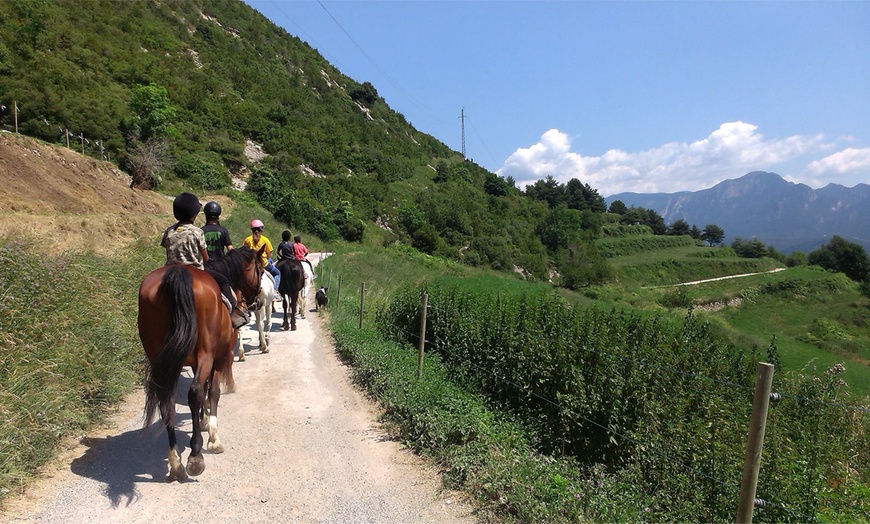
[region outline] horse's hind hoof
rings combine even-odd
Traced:
[[[200,455],[196,456],[191,456],[188,461],[186,468],[186,472],[191,476],[197,476],[203,473],[205,469],[205,465],[203,457]]]

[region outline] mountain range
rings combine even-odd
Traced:
[[[811,252],[837,235],[870,251],[870,185],[862,184],[849,188],[833,183],[819,189],[786,181],[779,174],[755,171],[736,179],[726,180],[710,188],[694,192],[661,193],[645,194],[627,192],[610,196],[605,199],[608,205],[617,199],[629,207],[640,207],[657,211],[668,225],[681,219],[702,229],[709,223],[723,228],[728,243],[737,238],[749,239],[757,238],[766,244],[786,253],[796,251]]]

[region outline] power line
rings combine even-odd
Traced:
[[[395,88],[401,92],[419,109],[424,112],[427,112],[417,100],[394,81],[391,76],[384,71],[380,66],[363,48],[330,12],[326,7],[321,0],[317,0],[321,7],[339,28],[363,55]]]

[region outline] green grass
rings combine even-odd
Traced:
[[[4,349],[0,354],[0,484],[3,488],[0,498],[25,485],[37,467],[51,458],[62,439],[72,433],[84,431],[92,424],[104,419],[107,409],[122,399],[141,375],[144,358],[136,330],[136,290],[143,274],[163,263],[163,255],[148,240],[118,252],[124,255],[108,259],[86,252],[43,253],[28,245],[0,239],[0,289],[4,289],[4,299],[0,304],[0,336]]]
[[[847,371],[841,376],[850,386],[851,393],[860,398],[870,398],[870,306],[866,298],[861,297],[852,284],[843,289],[833,290],[823,285],[824,280],[815,280],[813,285],[808,286],[809,290],[801,293],[788,292],[766,293],[743,303],[740,307],[728,308],[716,313],[731,329],[740,333],[753,335],[765,345],[775,334],[783,365],[789,369],[816,369],[821,372],[838,363],[843,363]]]

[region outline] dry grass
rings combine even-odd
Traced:
[[[0,210],[0,237],[44,245],[47,252],[58,252],[70,249],[92,249],[101,254],[109,254],[136,239],[151,236],[156,237],[172,220],[170,199],[157,193],[129,189],[129,178],[112,164],[80,155],[72,150],[44,143],[28,137],[2,133],[0,137]]]

